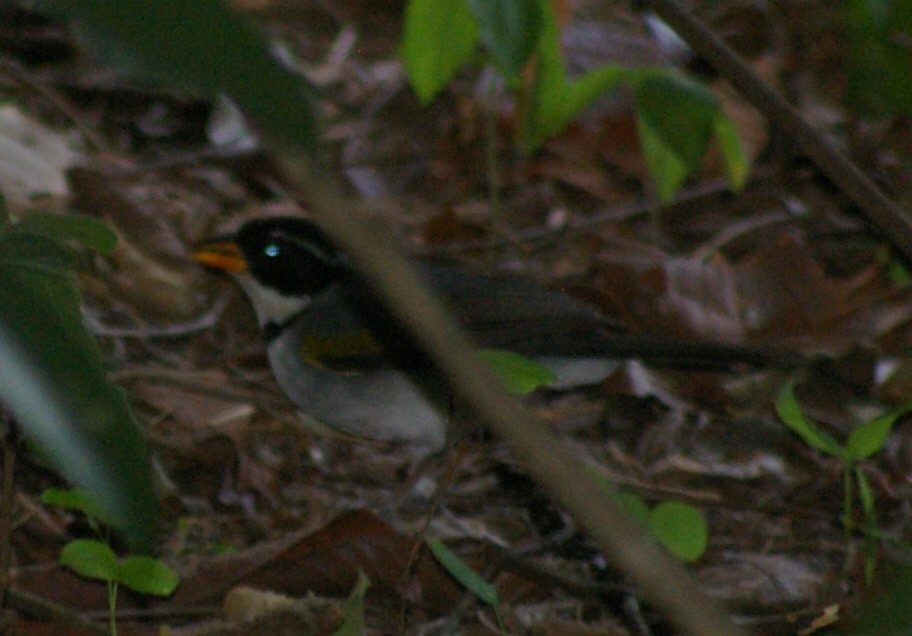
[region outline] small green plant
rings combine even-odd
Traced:
[[[775,405],[777,413],[782,421],[811,447],[840,461],[842,466],[843,486],[843,523],[847,539],[856,531],[862,532],[865,538],[865,578],[868,583],[872,582],[876,558],[876,541],[883,535],[878,528],[874,493],[861,465],[861,461],[868,458],[883,448],[885,441],[897,419],[912,410],[912,401],[888,413],[864,422],[852,430],[843,445],[812,422],[804,413],[794,393],[794,382],[789,382],[778,395]],[[856,500],[860,505],[860,521],[855,509]]]
[[[479,355],[496,377],[501,380],[506,390],[513,395],[527,395],[540,388],[548,386],[556,380],[556,376],[552,370],[538,362],[516,353],[500,350],[486,349],[478,352]]]
[[[706,523],[699,511],[689,505],[677,502],[663,502],[651,509],[640,497],[626,493],[617,495],[621,504],[633,516],[644,523],[658,540],[675,556],[686,562],[693,561],[700,557],[705,550],[708,535]],[[438,539],[429,538],[426,542],[437,561],[464,587],[494,611],[501,634],[506,634],[499,609],[500,601],[497,589],[473,568]],[[594,473],[599,481],[608,484],[600,475]]]
[[[177,574],[160,560],[152,557],[132,555],[120,560],[109,544],[106,530],[103,526],[103,514],[86,491],[77,488],[68,490],[49,489],[42,493],[42,502],[85,514],[90,526],[98,536],[99,540],[79,539],[70,542],[63,549],[60,556],[60,564],[82,576],[102,581],[107,585],[110,634],[117,636],[116,603],[118,588],[121,584],[139,593],[163,597],[172,594],[179,582]]]
[[[686,179],[698,170],[712,137],[718,141],[730,186],[738,190],[746,179],[748,167],[731,120],[722,113],[718,100],[707,88],[676,73],[661,68],[627,68],[615,65],[601,66],[571,80],[567,75],[560,46],[560,27],[549,0],[410,0],[406,7],[401,55],[410,81],[421,102],[429,103],[452,79],[461,68],[476,58],[479,43],[483,52],[480,61],[492,65],[503,77],[516,103],[519,144],[526,153],[534,152],[549,138],[561,132],[580,113],[606,91],[625,87],[634,94],[641,148],[661,201],[668,202]]]
[[[674,556],[684,562],[693,562],[700,558],[705,552],[708,540],[708,526],[701,512],[688,504],[676,501],[662,501],[651,508],[643,499],[632,493],[617,493],[617,497],[619,502],[629,514],[644,524],[653,536]]]
[[[495,587],[460,557],[451,550],[439,539],[429,538],[427,543],[437,561],[464,587],[471,592],[480,600],[492,608],[496,616],[501,634],[506,634],[499,609],[499,596]]]
[[[342,622],[337,629],[333,632],[332,636],[362,636],[366,629],[364,616],[365,612],[364,600],[371,583],[366,574],[359,567],[358,574],[358,580],[348,598],[342,604]]]
[[[704,554],[708,539],[708,526],[701,512],[689,504],[675,501],[662,501],[651,508],[647,502],[636,494],[617,491],[613,483],[594,467],[590,466],[588,471],[599,487],[613,495],[618,503],[635,519],[643,524],[655,538],[674,556],[684,562],[694,562]]]

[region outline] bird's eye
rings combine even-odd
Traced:
[[[280,252],[279,246],[275,244],[269,244],[264,250],[265,255],[273,258],[278,256]]]

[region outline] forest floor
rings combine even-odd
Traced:
[[[669,206],[657,206],[638,147],[633,103],[623,94],[602,99],[531,157],[516,150],[514,110],[506,93],[491,92],[485,71],[465,71],[429,107],[418,104],[397,58],[402,6],[397,2],[304,3],[273,0],[235,3],[317,83],[325,158],[409,255],[447,259],[488,273],[526,278],[579,295],[637,335],[738,343],[801,352],[814,361],[800,373],[746,368],[723,372],[655,369],[633,360],[604,382],[582,392],[537,394],[528,401],[596,474],[651,504],[680,500],[700,510],[709,525],[706,551],[688,567],[704,592],[720,601],[744,627],[759,634],[798,634],[835,607],[838,620],[864,595],[866,568],[880,584],[890,564],[908,560],[912,455],[909,422],[898,420],[882,449],[859,465],[876,500],[876,526],[846,533],[843,465],[790,431],[777,416],[773,401],[791,379],[807,416],[840,442],[857,426],[910,400],[912,286],[892,248],[861,219],[851,201],[717,78],[706,79],[728,107],[754,165],[743,192],[729,192],[714,156]],[[272,379],[253,315],[240,290],[190,261],[192,243],[260,215],[308,213],[226,106],[163,90],[112,70],[81,49],[78,35],[25,9],[0,4],[0,117],[10,126],[44,125],[31,134],[59,136],[78,158],[56,196],[36,202],[29,191],[4,195],[14,216],[39,207],[75,210],[104,219],[119,235],[119,247],[111,259],[94,258],[82,279],[87,319],[148,434],[164,484],[159,555],[182,575],[176,595],[162,601],[122,592],[118,604],[122,634],[226,634],[331,633],[361,569],[372,582],[363,602],[367,633],[670,634],[675,628],[648,606],[496,439],[469,442],[446,491],[434,496],[451,456],[440,457],[417,476],[407,451],[310,433]],[[907,119],[863,120],[848,107],[846,55],[833,8],[787,0],[773,9],[724,1],[702,15],[857,163],[895,200],[907,201],[912,143]],[[38,463],[24,456],[18,462],[13,586],[105,622],[105,586],[76,577],[56,564],[64,542],[91,532],[73,515],[41,505],[40,492],[62,482]],[[578,3],[563,30],[568,66],[669,63],[637,15]],[[425,534],[442,540],[496,586],[500,619],[451,577],[419,541]],[[296,598],[280,617],[240,625],[226,620],[223,600],[240,585]],[[3,634],[83,633],[21,608],[5,612]],[[503,212],[492,218],[487,150],[493,121]]]

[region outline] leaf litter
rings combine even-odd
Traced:
[[[84,273],[88,315],[149,434],[165,484],[162,556],[183,575],[178,593],[168,601],[122,601],[147,622],[127,620],[136,634],[167,621],[176,633],[203,633],[227,593],[240,585],[301,598],[312,592],[341,600],[353,590],[360,570],[372,581],[365,599],[368,628],[375,633],[428,633],[453,620],[462,634],[485,633],[494,615],[474,604],[422,547],[422,535],[440,537],[496,586],[509,633],[635,633],[637,621],[661,625],[650,609],[630,610],[636,591],[617,578],[574,524],[517,466],[495,439],[472,441],[442,499],[432,495],[448,469],[445,460],[418,470],[402,451],[307,433],[271,379],[252,315],[237,289],[186,263],[192,241],[253,215],[303,213],[269,163],[217,105],[136,85],[99,67],[94,60],[58,52],[73,39],[25,13],[20,31],[34,36],[27,51],[0,45],[28,73],[28,84],[0,71],[4,93],[32,119],[62,130],[89,130],[106,144],[69,173],[70,205],[108,221],[121,238],[119,252]],[[327,151],[355,192],[376,202],[377,217],[397,234],[406,253],[439,254],[479,269],[535,279],[586,298],[635,333],[775,346],[817,356],[799,389],[807,414],[837,436],[846,436],[860,412],[884,412],[908,399],[909,286],[895,283],[888,250],[859,224],[847,202],[808,168],[773,152],[761,156],[756,176],[739,196],[701,187],[718,173],[712,164],[679,205],[656,211],[641,201],[649,191],[635,145],[632,112],[625,99],[605,99],[534,157],[521,157],[508,145],[514,114],[505,98],[495,114],[506,216],[491,228],[483,156],[487,100],[473,78],[461,76],[432,106],[419,108],[395,59],[396,8],[344,4],[333,10],[274,1],[245,8],[321,88]],[[734,374],[657,370],[634,362],[591,391],[532,397],[537,412],[570,440],[580,460],[650,501],[683,500],[703,510],[710,525],[709,551],[691,567],[703,587],[761,633],[792,633],[795,615],[808,623],[830,603],[844,603],[863,583],[855,570],[846,571],[839,466],[807,448],[777,420],[771,403],[786,376],[766,369]],[[105,607],[103,590],[55,566],[64,528],[78,536],[78,519],[35,504],[42,489],[59,481],[27,460],[20,472],[18,502],[26,517],[11,540],[18,565],[13,585],[86,613]],[[909,454],[901,422],[881,459],[865,465],[877,493],[882,527],[902,533],[908,526]],[[908,136],[885,128],[862,142],[868,158],[898,183],[909,177],[896,159]],[[582,25],[653,50],[634,19],[584,7]],[[571,64],[622,57],[606,37],[591,37],[570,22],[565,39]],[[779,42],[763,60],[763,72],[781,73],[795,51]],[[807,66],[789,68],[806,88],[832,71],[816,57]],[[750,113],[735,120],[759,148],[766,146],[767,128]],[[732,20],[752,42],[762,34],[759,24],[731,7]],[[801,98],[839,110],[839,99],[806,91]],[[811,28],[786,22],[795,47]],[[209,143],[230,132],[244,143]]]

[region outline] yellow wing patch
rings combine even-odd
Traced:
[[[378,357],[382,356],[384,349],[383,345],[375,340],[367,329],[360,329],[354,331],[329,335],[308,334],[302,338],[302,348],[305,359],[311,364],[322,368],[351,373],[357,373],[367,367],[376,366]]]

